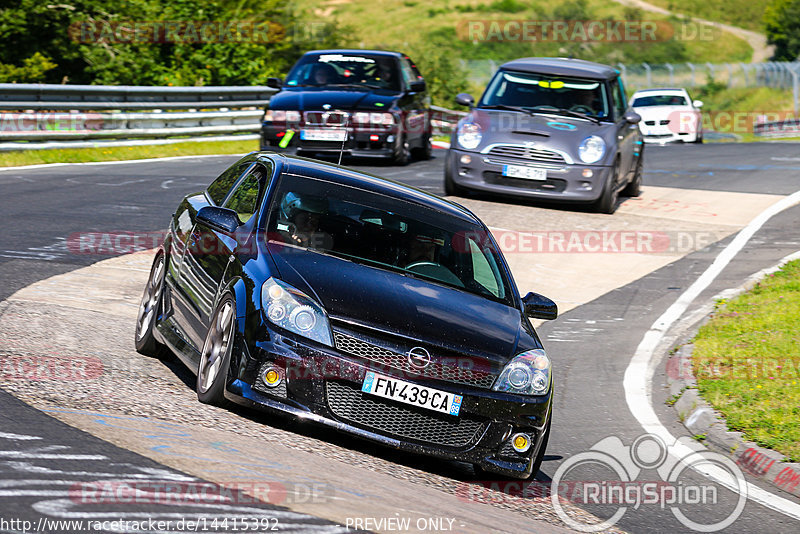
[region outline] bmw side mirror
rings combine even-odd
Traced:
[[[460,105],[465,106],[472,107],[474,104],[474,97],[467,93],[460,93],[455,97],[455,102]]]
[[[557,318],[558,312],[556,303],[550,299],[537,293],[530,292],[522,299],[524,306],[524,312],[526,316],[537,319],[550,320]]]
[[[234,234],[241,224],[235,211],[230,209],[213,206],[207,206],[200,209],[196,217],[198,222],[202,222],[211,228],[227,234]]]
[[[409,86],[410,92],[422,92],[426,90],[426,82],[423,80],[417,80],[419,81],[411,82]]]
[[[694,100],[693,102],[693,106],[696,108],[701,108],[704,104],[702,101],[698,100]]]
[[[282,78],[271,77],[267,79],[266,85],[269,87],[277,89],[281,89],[282,85]]]
[[[623,117],[625,121],[631,124],[637,124],[641,121],[641,117],[638,113],[629,110]]]

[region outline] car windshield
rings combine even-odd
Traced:
[[[493,242],[479,224],[413,203],[381,194],[317,179],[288,174],[283,174],[272,201],[267,230],[268,243],[303,248],[457,288],[508,304],[512,304],[512,294],[502,262]]]
[[[594,80],[501,70],[494,77],[487,88],[478,107],[518,107],[530,112],[539,112],[570,111],[598,119],[609,118],[610,110],[605,85],[598,80]]]
[[[324,54],[308,54],[302,57],[292,69],[286,79],[285,86],[339,86],[357,88],[374,88],[395,91],[401,91],[400,74],[396,58],[389,56],[352,53],[328,53]]]
[[[652,95],[636,97],[632,103],[632,107],[668,106],[685,106],[687,103],[686,99],[682,96],[673,94],[666,94],[664,95]]]

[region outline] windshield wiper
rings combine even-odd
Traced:
[[[573,117],[583,119],[589,120],[596,123],[596,124],[600,124],[600,120],[597,118],[587,114],[564,108],[559,108],[552,106],[538,106],[533,110],[539,109],[546,112],[554,113]]]
[[[497,109],[513,111],[522,112],[533,116],[534,112],[532,110],[521,107],[505,105],[503,104],[496,104],[494,105],[488,105],[480,106],[479,110],[480,109]]]

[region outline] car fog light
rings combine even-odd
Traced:
[[[584,169],[582,173],[582,176],[586,178],[589,178],[593,176],[593,171],[590,169]]]
[[[580,183],[580,187],[583,189],[591,190],[592,189],[592,185],[591,182],[585,181],[581,181]]]
[[[386,140],[387,143],[391,143],[394,142],[395,138],[394,135],[389,135]]]
[[[530,448],[531,442],[530,438],[527,434],[521,433],[517,433],[512,437],[512,441],[511,443],[514,450],[520,453],[526,453]]]
[[[461,155],[460,160],[461,163],[467,165],[471,163],[471,156],[467,154],[463,154],[465,155]]]
[[[265,368],[262,374],[262,380],[265,384],[270,387],[275,387],[279,385],[282,379],[279,370],[275,367],[270,366],[270,367]]]
[[[469,173],[469,169],[467,168],[460,168],[459,173],[459,175],[464,176],[468,174]]]

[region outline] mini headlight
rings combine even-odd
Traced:
[[[549,391],[551,380],[551,363],[543,349],[534,349],[515,356],[505,367],[493,386],[492,390],[527,395],[543,395]]]
[[[479,124],[472,122],[463,122],[458,126],[457,135],[457,139],[460,146],[466,149],[471,150],[478,147],[482,139],[482,130]]]
[[[327,345],[334,346],[329,322],[324,309],[302,292],[283,282],[274,278],[270,278],[263,284],[261,293],[262,305],[270,322],[282,328]]]
[[[606,148],[606,143],[601,137],[593,135],[584,139],[579,146],[578,152],[580,157],[583,162],[589,164],[598,162],[603,158]]]

